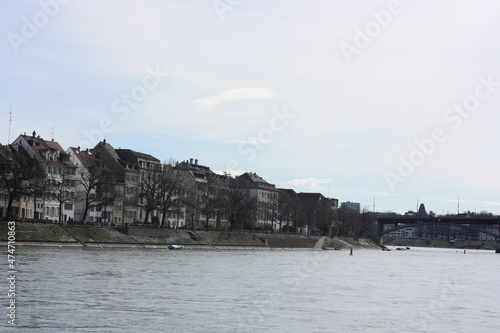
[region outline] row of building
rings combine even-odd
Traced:
[[[32,135],[21,134],[9,145],[0,145],[0,165],[3,171],[0,185],[0,217],[5,218],[9,209],[12,217],[66,223],[96,223],[122,225],[126,224],[151,223],[177,227],[232,227],[235,219],[246,219],[246,224],[253,227],[264,227],[281,230],[284,225],[296,226],[299,219],[301,228],[311,229],[331,218],[332,212],[338,208],[338,199],[324,197],[321,193],[297,193],[291,189],[280,189],[251,171],[235,177],[215,173],[209,167],[199,164],[195,158],[178,163],[162,164],[159,159],[151,155],[129,149],[116,149],[104,140],[91,149],[82,150],[78,147],[71,147],[65,150],[55,140],[44,140],[33,131]],[[231,203],[217,204],[218,196],[225,196],[226,202],[230,193],[236,197],[235,188],[245,190],[240,192],[246,196],[244,203],[251,208],[245,216],[222,208]],[[36,176],[22,178],[24,188],[16,192],[12,182],[17,176],[14,163],[23,160],[27,170],[30,163],[36,164]],[[359,211],[359,204],[346,202],[345,207]],[[303,211],[296,212],[299,205]],[[284,211],[286,205],[289,211]]]

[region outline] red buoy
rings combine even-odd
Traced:
[[[351,248],[350,251],[350,255],[353,255],[353,248]]]

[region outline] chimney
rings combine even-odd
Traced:
[[[107,145],[106,144],[106,139],[103,139],[103,146]]]
[[[190,158],[189,163],[192,164],[193,164],[193,158]]]
[[[195,165],[198,165],[198,159],[195,159]]]
[[[36,136],[36,131],[33,131],[32,134],[32,135],[33,140]]]

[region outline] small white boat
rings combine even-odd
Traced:
[[[168,248],[170,250],[180,250],[184,248],[184,246],[182,245],[169,245]]]

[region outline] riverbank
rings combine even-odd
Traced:
[[[202,231],[164,229],[155,227],[136,227],[125,229],[117,229],[110,227],[87,226],[16,222],[15,227],[15,243],[19,246],[53,246],[60,247],[64,246],[81,247],[119,247],[142,248],[167,248],[170,244],[182,245],[187,249],[242,249],[260,250],[271,249],[276,250],[280,249],[287,250],[315,250],[325,247],[333,247],[341,249],[353,248],[374,249],[381,249],[378,245],[367,239],[355,239],[347,237],[324,237],[304,235],[263,233]],[[8,228],[6,222],[0,222],[0,242],[5,245],[8,240]]]
[[[383,241],[385,246],[422,247],[445,248],[456,249],[475,249],[496,250],[496,241],[461,241],[435,240],[413,239],[391,239]]]

